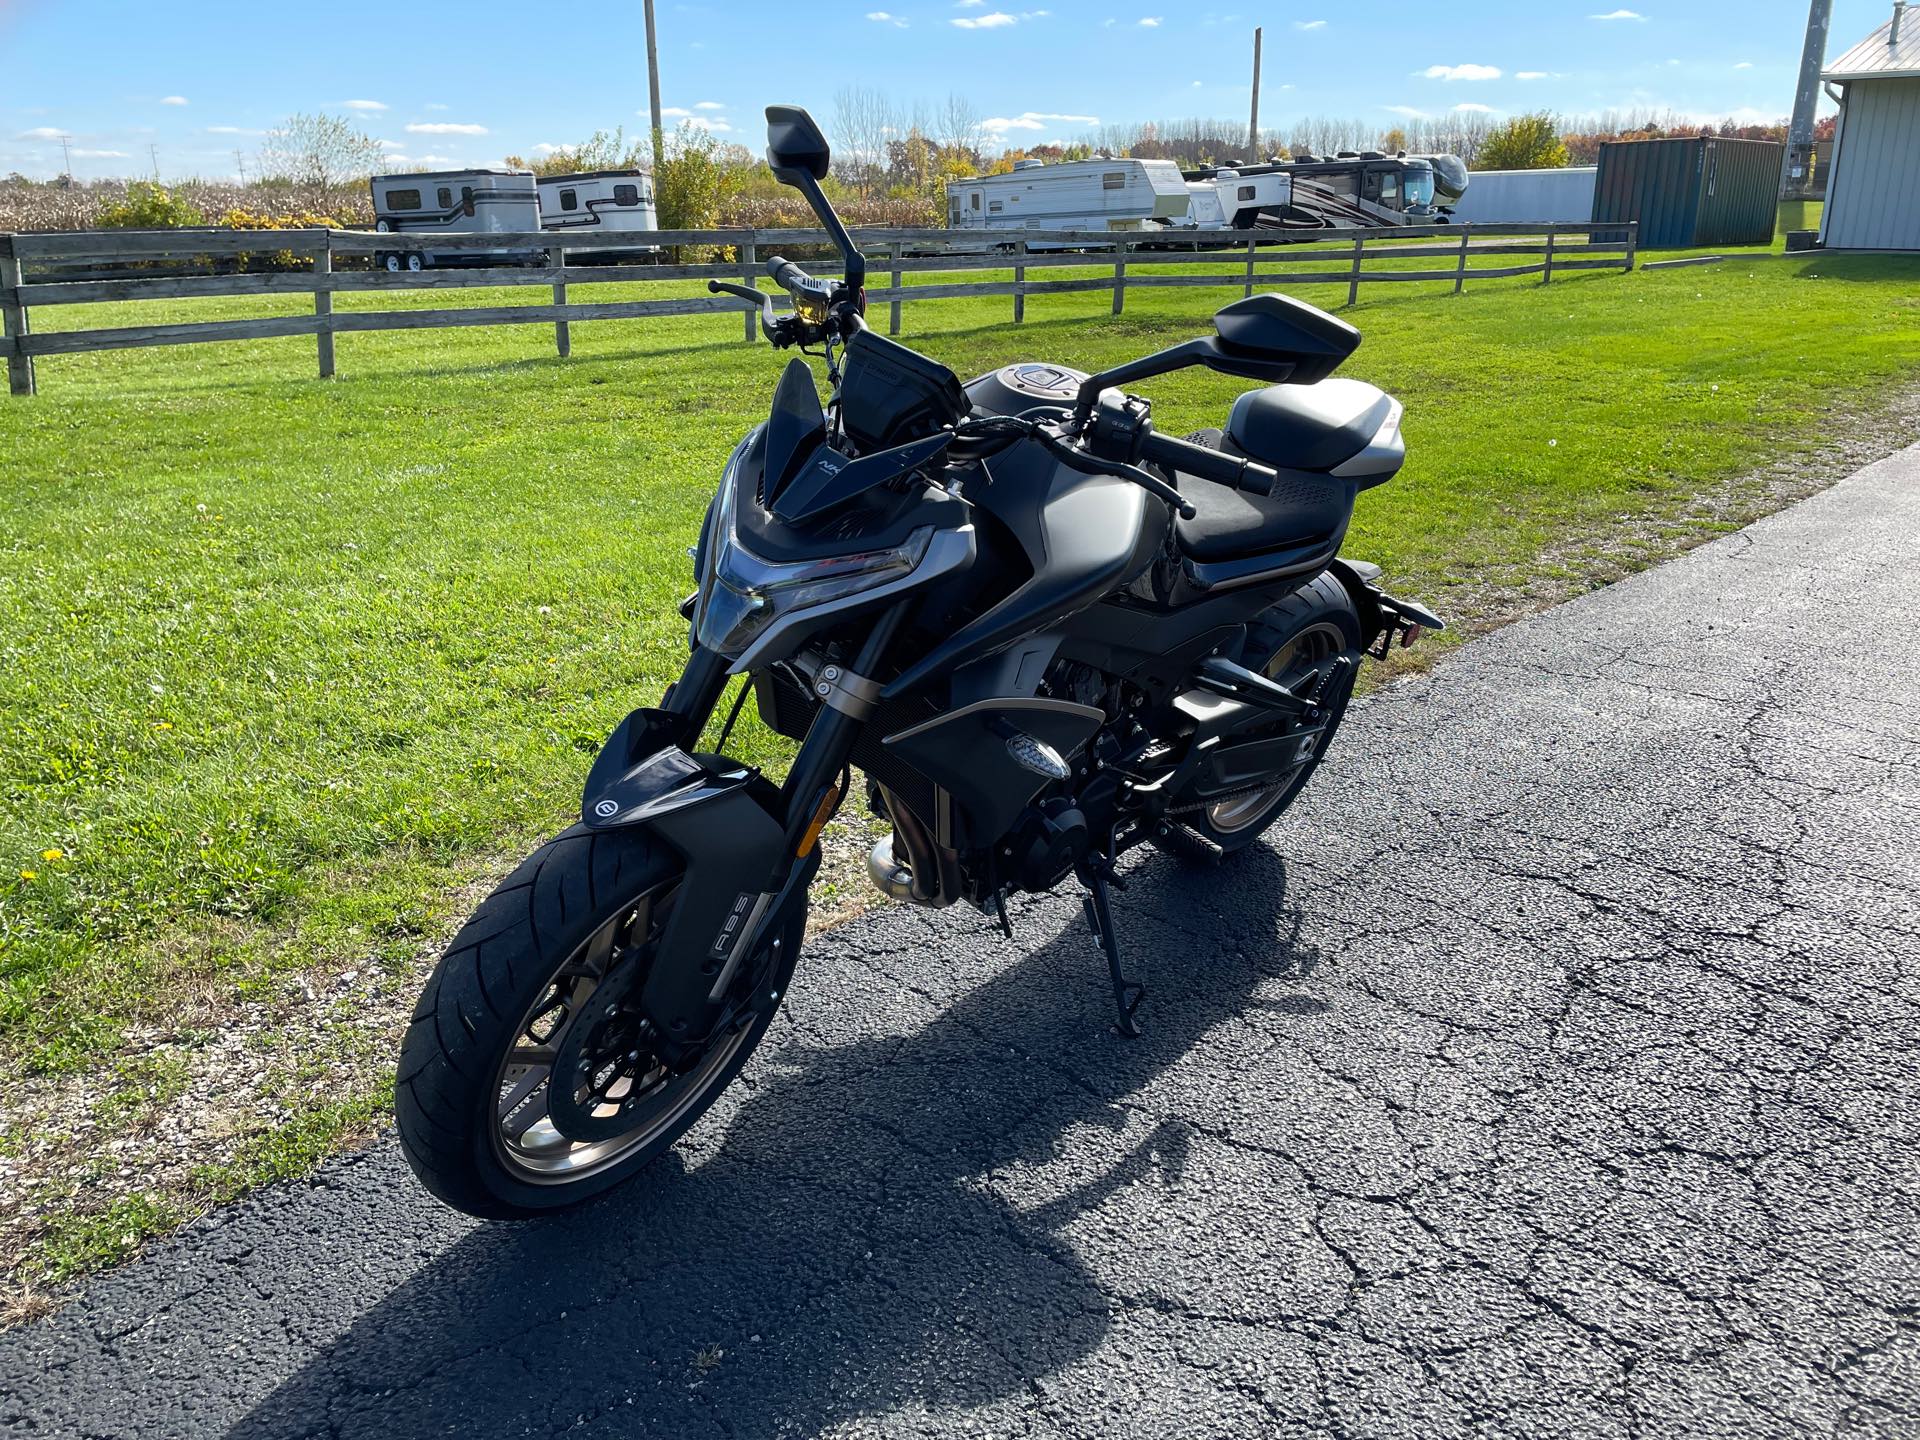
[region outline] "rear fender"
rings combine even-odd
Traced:
[[[723,1018],[723,998],[751,948],[750,936],[765,929],[769,909],[783,881],[785,848],[779,791],[758,772],[726,757],[689,752],[682,746],[693,739],[691,718],[645,707],[630,714],[613,733],[589,773],[582,802],[582,821],[590,830],[644,825],[682,857],[683,877],[640,995],[640,1007],[660,1030],[667,1050],[701,1044]]]
[[[1386,592],[1377,582],[1382,572],[1379,566],[1367,562],[1340,557],[1333,560],[1327,567],[1349,593],[1356,607],[1362,630],[1362,650],[1381,656],[1396,636],[1407,632],[1409,626],[1436,631],[1445,630],[1445,623],[1438,615],[1419,603],[1398,598]],[[1384,634],[1386,645],[1376,644]]]

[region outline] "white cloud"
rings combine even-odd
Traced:
[[[454,163],[454,157],[435,154],[420,155],[414,163],[425,165],[449,165]]]
[[[439,103],[427,103],[422,108],[428,111],[441,112],[448,110],[450,107],[445,104]]]
[[[383,102],[371,99],[350,99],[342,102],[344,108],[365,112],[379,112],[390,108]],[[429,106],[428,108],[445,108]]]
[[[956,27],[970,30],[1000,28],[1015,25],[1017,21],[1014,15],[996,11],[977,17],[957,17],[950,20],[950,24]]]
[[[955,4],[956,8],[970,8],[982,6],[986,4],[988,0],[955,0]]]
[[[1388,105],[1381,107],[1390,112],[1408,118],[1425,118],[1427,113],[1413,106],[1403,105]]]
[[[1457,113],[1476,113],[1487,114],[1494,113],[1495,107],[1485,104],[1474,102],[1462,102],[1451,108]]]
[[[720,102],[706,101],[696,102],[695,109],[703,111],[724,111],[727,107]]]
[[[536,143],[532,148],[535,153],[546,155],[554,154],[566,147],[548,142]]]
[[[1558,78],[1551,72],[1535,70],[1524,70],[1516,72],[1514,78],[1524,81],[1528,81],[1549,78]]]
[[[1313,31],[1325,28],[1328,22],[1323,19],[1294,22],[1293,28],[1302,31]]]
[[[1752,62],[1742,61],[1737,63],[1732,67],[1736,70],[1746,70],[1754,68]]]
[[[1588,18],[1598,21],[1644,21],[1647,17],[1629,9],[1623,8],[1604,13],[1592,14]]]
[[[1496,66],[1466,63],[1452,66],[1436,64],[1419,73],[1425,78],[1449,81],[1478,81],[1498,79],[1503,72]]]
[[[886,24],[890,24],[896,28],[908,28],[909,22],[905,19],[885,11],[867,12],[865,19],[869,21]]]
[[[1193,88],[1203,88],[1203,81],[1195,79],[1191,84]]]
[[[661,114],[663,118],[687,118],[692,116],[693,110],[681,107],[663,107]],[[635,112],[643,115],[648,112]]]
[[[992,117],[981,122],[981,128],[989,134],[1003,137],[1009,130],[1040,131],[1055,123],[1090,126],[1100,124],[1099,117],[1088,115],[1077,115],[1029,111],[1013,117]]]
[[[189,102],[186,97],[175,95],[170,95],[161,98],[159,103],[168,106],[187,106]]]
[[[686,123],[696,128],[703,129],[716,134],[732,133],[734,128],[724,117],[699,115],[688,118]]]
[[[68,133],[55,127],[47,126],[40,126],[20,133],[17,138],[24,140],[42,140],[55,141],[68,137]]]
[[[264,135],[266,131],[230,125],[215,125],[205,127],[205,133],[211,134],[237,136],[255,136]]]
[[[1153,16],[1151,17],[1143,17],[1136,22],[1140,27],[1157,28],[1162,24],[1162,17]]]
[[[478,124],[446,122],[411,122],[404,127],[407,132],[413,134],[482,136],[489,133],[487,127]]]
[[[108,149],[96,149],[73,147],[70,153],[76,158],[110,158],[121,159],[130,158],[126,152]]]

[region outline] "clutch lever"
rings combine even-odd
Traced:
[[[709,280],[708,288],[711,293],[726,293],[761,305],[761,322],[771,333],[779,323],[780,319],[773,307],[773,297],[768,293],[753,287],[717,280]]]

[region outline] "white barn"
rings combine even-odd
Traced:
[[[1840,107],[1819,243],[1829,248],[1920,251],[1920,14],[1907,15],[1907,5],[1895,2],[1890,20],[1827,67],[1823,74]]]

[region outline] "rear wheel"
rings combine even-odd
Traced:
[[[1292,688],[1305,684],[1334,657],[1361,647],[1361,625],[1351,595],[1337,577],[1325,572],[1267,610],[1250,627],[1241,663]],[[1262,785],[1179,814],[1172,832],[1158,838],[1163,847],[1182,854],[1204,849],[1210,853],[1231,854],[1252,844],[1300,794],[1329,746],[1345,712],[1351,691],[1351,679],[1330,683],[1327,695],[1328,721],[1309,757]]]
[[[593,832],[576,826],[535,853],[484,902],[450,946],[424,992],[403,1043],[396,1087],[396,1117],[405,1155],[427,1189],[459,1210],[489,1218],[528,1216],[575,1204],[621,1183],[663,1152],[706,1111],[745,1063],[767,1028],[769,1011],[722,1038],[686,1073],[674,1074],[650,1050],[644,1019],[626,1006],[604,1003],[602,988],[621,968],[650,965],[681,879],[680,860],[641,830]],[[771,943],[788,969],[805,921],[803,915]]]

